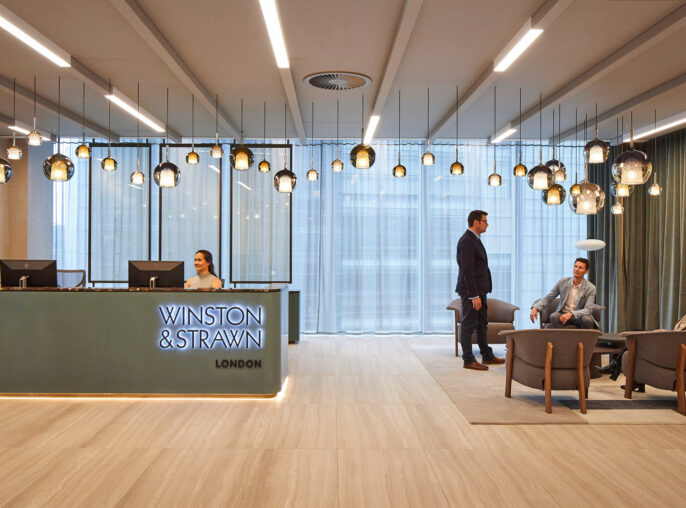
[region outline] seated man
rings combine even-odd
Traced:
[[[592,316],[593,306],[595,302],[596,292],[595,286],[584,278],[590,267],[589,261],[584,258],[576,258],[573,269],[573,277],[564,278],[560,279],[548,294],[533,304],[530,319],[534,323],[539,311],[549,304],[558,296],[561,297],[556,312],[551,314],[550,319],[553,328],[561,328],[567,325],[573,325],[577,327],[590,329],[599,326]]]

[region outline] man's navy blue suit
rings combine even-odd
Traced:
[[[468,229],[459,240],[457,246],[457,261],[459,269],[456,291],[461,298],[462,308],[462,319],[460,329],[460,342],[463,352],[462,356],[465,364],[474,362],[475,358],[472,352],[471,336],[475,330],[477,340],[483,360],[489,360],[494,357],[492,349],[488,344],[487,337],[488,320],[487,315],[487,294],[492,291],[492,280],[486,251],[479,237],[472,231]],[[478,311],[473,308],[472,298],[480,297],[482,304]]]

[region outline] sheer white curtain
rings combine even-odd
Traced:
[[[490,188],[486,179],[493,166],[493,148],[478,142],[468,142],[460,148],[460,159],[466,171],[462,176],[449,175],[449,167],[455,158],[454,145],[434,145],[431,149],[436,156],[436,165],[427,167],[420,166],[420,157],[426,147],[421,142],[403,141],[401,160],[407,168],[407,177],[396,179],[390,173],[397,160],[397,146],[394,141],[374,141],[377,163],[369,170],[352,169],[348,156],[352,143],[341,147],[341,158],[347,164],[341,174],[332,173],[330,163],[335,157],[335,144],[325,141],[315,141],[316,165],[321,177],[317,182],[307,182],[305,175],[310,166],[309,151],[304,147],[295,150],[295,166],[299,184],[293,195],[294,227],[294,287],[301,290],[302,328],[308,332],[341,333],[451,332],[453,316],[444,308],[453,298],[457,272],[455,257],[456,242],[467,228],[467,214],[474,208],[488,212],[490,226],[483,239],[488,252],[494,285],[493,297],[511,302],[523,308],[517,314],[517,327],[532,327],[527,317],[532,302],[546,293],[558,278],[570,274],[574,259],[582,253],[574,249],[574,242],[586,237],[587,219],[573,214],[567,205],[548,206],[543,203],[540,192],[531,190],[523,180],[513,177],[512,170],[518,159],[519,149],[515,146],[498,146],[497,167],[504,180],[501,188]],[[560,157],[568,166],[567,189],[573,179],[573,155],[580,148],[564,147]],[[525,146],[522,160],[530,168],[538,163],[538,146]],[[543,152],[543,163],[552,157],[547,147]]]

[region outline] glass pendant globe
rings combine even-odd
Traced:
[[[595,138],[584,146],[584,155],[586,162],[593,164],[597,164],[605,162],[609,156],[610,148],[609,144],[597,138]]]
[[[660,196],[662,193],[662,187],[657,183],[653,183],[648,189],[648,194],[655,197]]]
[[[36,130],[32,130],[27,136],[27,139],[28,145],[33,146],[40,146],[42,142],[42,139],[40,134]]]
[[[210,152],[210,156],[215,159],[220,159],[223,157],[224,153],[222,146],[217,143],[213,146],[211,147]]]
[[[375,152],[371,146],[360,143],[353,148],[350,153],[350,160],[352,165],[357,169],[368,169],[372,167],[375,161]]]
[[[529,187],[535,190],[548,190],[554,183],[554,179],[553,174],[549,167],[539,164],[530,170],[528,174],[528,180],[527,180]]]
[[[137,185],[143,185],[145,181],[145,175],[141,171],[137,170],[130,175],[130,180],[132,184]]]
[[[110,172],[115,171],[117,168],[117,164],[116,160],[109,156],[108,156],[101,161],[101,166],[103,170]]]
[[[234,148],[230,153],[230,160],[231,164],[236,170],[243,171],[247,170],[253,165],[254,161],[254,156],[252,151],[243,145],[239,145]]]
[[[563,186],[559,184],[555,184],[551,186],[551,188],[543,191],[542,196],[543,202],[547,205],[560,205],[565,201],[566,197],[566,192]]]
[[[308,181],[316,181],[319,179],[319,175],[317,171],[313,168],[308,171],[306,176]]]
[[[502,178],[499,174],[495,173],[493,173],[489,175],[488,180],[488,185],[492,187],[498,187],[502,185]]]
[[[632,185],[641,185],[647,182],[652,172],[652,164],[648,159],[647,154],[638,150],[631,149],[620,154],[615,160],[612,166],[612,175],[615,181],[621,184]]]
[[[285,168],[275,174],[274,179],[274,186],[277,191],[281,193],[292,193],[295,187],[297,180],[296,175],[291,171]]]
[[[573,196],[578,196],[581,192],[581,188],[579,184],[580,183],[574,183],[570,188],[570,195]]]
[[[186,156],[186,160],[187,164],[192,165],[197,165],[199,162],[199,154],[193,151],[190,151]]]
[[[269,162],[266,160],[262,160],[258,165],[258,170],[263,173],[267,173],[270,172],[271,167]]]
[[[62,182],[70,180],[74,173],[74,166],[72,161],[63,154],[58,153],[53,155],[52,155],[45,160],[43,164],[43,170],[45,177],[54,182]]]
[[[522,177],[526,176],[528,171],[526,166],[520,162],[513,169],[513,173],[515,177]]]
[[[158,186],[162,188],[172,188],[177,186],[180,178],[180,170],[176,165],[168,161],[165,161],[156,167],[153,172],[153,179]]]
[[[400,163],[394,167],[393,170],[393,176],[397,178],[402,178],[406,176],[406,168]]]
[[[428,151],[424,153],[421,158],[421,164],[425,166],[430,166],[434,165],[435,161],[435,157],[432,153],[427,150]]]
[[[91,154],[91,150],[90,149],[87,145],[83,144],[80,144],[75,150],[75,154],[77,158],[80,158],[85,159],[90,158]]]
[[[456,161],[452,163],[450,167],[450,171],[451,175],[462,175],[464,172],[464,167],[462,163],[456,160]]]
[[[566,180],[567,176],[564,166],[561,168],[559,168],[553,172],[553,178],[555,182],[562,182]]]
[[[611,194],[616,197],[620,198],[622,197],[626,197],[630,196],[633,192],[635,186],[623,184],[619,184],[613,180],[611,182]]]
[[[623,206],[620,202],[617,202],[612,205],[611,209],[611,213],[614,215],[622,215],[624,211],[624,207]]]
[[[13,171],[11,164],[6,160],[0,157],[0,184],[4,184],[9,182],[11,180]]]
[[[19,160],[21,159],[23,154],[22,149],[15,145],[11,145],[13,146],[8,147],[6,151],[7,153],[7,158],[10,160]]]
[[[331,167],[333,172],[341,172],[343,171],[344,165],[342,161],[338,159],[336,159],[331,163]]]
[[[580,193],[576,196],[572,196],[569,201],[569,205],[573,212],[579,215],[586,215],[597,214],[600,209],[604,206],[605,198],[605,193],[597,184],[583,181],[585,182],[580,183]]]

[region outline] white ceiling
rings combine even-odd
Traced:
[[[378,93],[403,13],[405,0],[279,0],[279,8],[291,64],[291,74],[306,134],[311,136],[310,107],[315,102],[315,137],[335,137],[337,98],[341,104],[340,137],[359,137],[361,125],[361,97],[364,93],[367,117]],[[402,90],[402,137],[426,137],[426,91],[431,91],[430,128],[434,128],[455,103],[455,86],[460,85],[461,97],[489,66],[527,20],[546,2],[542,0],[424,0],[403,56],[383,109],[377,137],[397,136],[397,91]],[[210,94],[219,94],[222,109],[236,126],[240,124],[240,100],[244,99],[244,129],[247,137],[262,137],[262,103],[267,105],[267,137],[283,137],[285,94],[257,0],[137,0],[141,7]],[[191,92],[109,0],[0,0],[4,5],[91,70],[133,99],[140,82],[142,107],[164,122],[166,87],[170,94],[170,127],[184,136],[191,136]],[[505,73],[497,75],[497,130],[517,119],[519,91],[522,87],[524,111],[536,106],[540,92],[544,99],[684,4],[674,0],[575,0],[552,23],[534,43]],[[686,24],[641,49],[615,69],[587,83],[562,100],[562,131],[574,128],[574,114],[594,116],[596,102],[601,114],[685,72]],[[0,75],[30,89],[38,76],[38,94],[57,103],[57,76],[62,76],[62,105],[75,113],[81,113],[81,83],[68,71],[57,67],[5,32],[0,30]],[[493,133],[493,95],[491,86],[460,114],[460,136],[467,138],[485,138]],[[657,109],[658,120],[686,111],[686,85],[681,85],[633,107],[635,128],[653,122],[653,109]],[[358,91],[340,92],[316,90],[302,81],[307,74],[334,70],[353,71],[372,76],[372,84]],[[98,90],[87,87],[86,115],[89,120],[107,129],[107,102]],[[214,114],[196,102],[196,137],[214,137]],[[112,107],[112,132],[124,138],[135,134],[136,123],[130,116]],[[39,106],[39,129],[57,131],[56,113]],[[32,102],[17,98],[17,118],[24,123],[31,124]],[[0,87],[0,114],[12,117],[12,95]],[[536,115],[523,123],[523,138],[538,138],[538,119]],[[82,126],[70,120],[62,120],[62,135],[79,136]],[[615,137],[615,116],[600,124],[601,137]],[[552,106],[543,111],[543,137],[552,135]],[[455,124],[448,122],[437,138],[453,139]],[[296,137],[296,129],[289,114],[288,137]],[[141,126],[142,135],[154,134]]]

